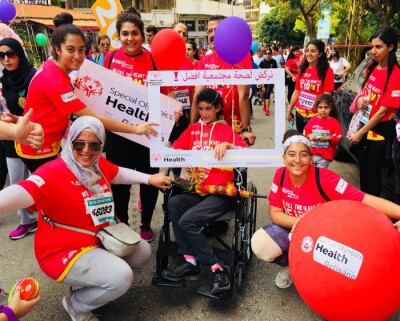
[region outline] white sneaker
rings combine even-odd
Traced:
[[[63,297],[62,302],[64,308],[67,312],[73,321],[100,321],[100,319],[96,317],[93,313],[89,312],[83,313],[76,313],[73,307],[71,297],[73,293],[72,289],[67,295]]]
[[[275,281],[275,283],[277,287],[282,289],[287,288],[291,286],[293,282],[291,277],[289,268],[288,266],[286,267],[281,267],[280,270],[277,275]]]

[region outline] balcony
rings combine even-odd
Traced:
[[[176,4],[175,13],[182,15],[204,15],[208,16],[218,14],[226,16],[237,16],[245,19],[245,11],[242,5],[238,6],[219,2],[215,1],[199,0],[176,0]]]

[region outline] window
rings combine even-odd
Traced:
[[[188,29],[188,31],[192,31],[192,32],[196,31],[195,26],[195,22],[194,20],[190,20],[188,21],[184,21],[184,22]]]
[[[206,21],[207,20],[198,20],[198,31],[206,31],[206,25],[207,27]]]

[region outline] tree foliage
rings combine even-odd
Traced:
[[[316,37],[317,31],[318,21],[321,15],[321,3],[323,4],[332,1],[331,32],[340,43],[344,43],[350,27],[349,12],[351,6],[352,0],[257,0],[258,2],[262,1],[272,7],[286,6],[286,15],[293,16],[297,19],[296,26],[304,24],[307,35],[312,39]],[[359,0],[358,5],[363,5],[363,28],[358,31],[361,35],[362,40],[368,39],[374,31],[381,27],[389,26],[393,28],[400,34],[400,0]],[[357,15],[356,19],[361,19]]]
[[[284,47],[288,45],[302,45],[305,34],[301,31],[297,30],[294,30],[296,19],[296,15],[290,10],[288,10],[288,4],[281,4],[273,8],[268,15],[264,16],[259,26],[260,30],[259,29],[260,38],[261,42],[269,44],[271,43],[275,43],[279,46]]]

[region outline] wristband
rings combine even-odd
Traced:
[[[6,306],[0,306],[0,313],[1,313],[5,314],[8,319],[8,321],[18,321],[20,320],[16,318],[14,311],[10,308]]]

